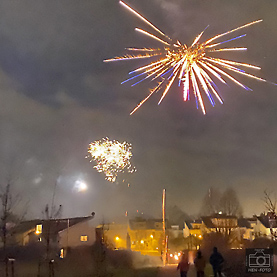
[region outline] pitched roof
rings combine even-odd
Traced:
[[[251,224],[249,219],[245,218],[239,218],[238,221],[238,226],[242,228],[244,227],[249,229],[251,228]]]
[[[267,217],[265,216],[258,216],[257,218],[266,228],[270,228],[269,221]]]
[[[143,229],[156,229],[160,230],[162,229],[161,225],[162,221],[162,219],[146,219],[148,220],[137,218],[139,219],[129,220],[129,225],[130,229],[134,230]]]
[[[264,215],[260,216],[258,216],[257,219],[267,228],[271,228],[269,227],[276,228],[277,228],[277,223],[275,219],[271,219],[273,220],[271,221],[268,216]],[[270,226],[271,225],[273,226]]]
[[[215,225],[212,221],[214,219],[232,219],[236,220],[238,218],[235,216],[220,214],[215,214],[217,215],[209,216],[205,216],[201,217],[201,218],[203,222],[206,226],[208,228],[215,228],[236,227],[237,225],[230,226],[228,222],[228,225],[226,226],[219,226]]]
[[[91,215],[93,216],[82,217],[68,218],[60,219],[56,219],[44,220],[38,219],[26,221],[21,222],[21,223],[13,228],[12,233],[15,234],[23,233],[33,229],[38,225],[43,225],[43,227],[42,231],[50,227],[51,225],[51,233],[56,233],[67,228],[69,223],[69,227],[70,227],[79,223],[93,218],[95,216]]]
[[[202,220],[200,219],[196,219],[198,220],[186,220],[185,223],[189,229],[194,229],[192,225],[194,223],[201,224],[202,222]]]
[[[214,225],[211,220],[212,217],[208,216],[204,216],[206,217],[201,217],[201,218],[203,222],[206,226],[208,228],[216,228]]]
[[[186,220],[185,223],[187,225],[188,229],[192,229],[191,220]]]
[[[23,233],[36,227],[36,225],[42,224],[41,223],[42,221],[38,219],[36,219],[34,220],[24,221],[19,223],[19,224],[14,227],[11,231],[13,234],[18,233]]]

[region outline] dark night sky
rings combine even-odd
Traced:
[[[132,116],[128,114],[147,94],[148,88],[154,85],[146,82],[135,87],[119,83],[127,78],[128,71],[138,66],[142,62],[132,61],[112,63],[103,63],[103,59],[125,54],[124,48],[130,46],[156,47],[156,42],[134,31],[135,27],[145,27],[144,23],[132,15],[114,0],[62,0],[56,1],[16,0],[0,2],[0,11],[0,173],[2,185],[11,176],[15,190],[21,194],[23,199],[29,200],[29,217],[39,217],[46,203],[51,203],[55,179],[57,183],[55,202],[64,206],[64,216],[83,216],[95,211],[99,219],[122,215],[127,210],[131,213],[137,210],[160,217],[162,189],[167,188],[167,200],[169,205],[177,205],[189,214],[197,214],[204,195],[211,186],[224,190],[231,186],[237,191],[246,215],[263,212],[264,208],[261,200],[264,189],[275,191],[277,176],[277,87],[267,83],[263,83],[243,77],[240,81],[252,88],[254,92],[248,92],[233,84],[221,88],[224,105],[217,103],[214,108],[206,101],[207,115],[203,116],[200,110],[196,110],[194,101],[182,102],[182,94],[178,86],[173,86],[161,105],[157,105],[159,98],[156,94]],[[237,42],[237,46],[247,46],[249,51],[228,57],[261,66],[260,76],[276,83],[277,20],[276,16],[277,4],[275,0],[262,1],[252,0],[239,1],[205,0],[128,0],[130,4],[168,35],[188,44],[208,25],[204,35],[205,39],[257,19],[263,19],[263,22],[243,30],[248,35]],[[85,157],[89,142],[106,137],[132,143],[134,156],[131,160],[139,172],[127,177],[131,185],[129,189],[126,183],[113,184],[105,181],[103,175],[95,171]],[[73,188],[77,179],[87,182],[89,189],[85,192],[76,192]]]

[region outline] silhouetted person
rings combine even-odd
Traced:
[[[189,269],[189,265],[187,253],[186,255],[184,252],[179,263],[177,267],[177,270],[180,270],[180,276],[183,277],[187,277],[187,273]]]
[[[224,260],[221,254],[218,251],[216,246],[215,248],[214,246],[212,255],[210,256],[210,260],[209,260],[211,265],[212,265],[214,273],[214,277],[218,277],[217,276],[221,277],[222,263],[223,265]]]
[[[204,257],[203,256],[201,251],[198,251],[197,254],[196,259],[195,257],[194,264],[196,269],[197,275],[197,277],[204,277],[205,275],[204,276],[204,271],[206,263],[206,261]]]

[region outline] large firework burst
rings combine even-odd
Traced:
[[[132,156],[131,148],[131,144],[125,142],[121,143],[115,140],[109,140],[109,138],[103,138],[103,139],[90,143],[89,146],[88,151],[91,156],[91,162],[95,160],[96,164],[94,167],[98,172],[102,172],[106,175],[105,179],[111,182],[115,182],[118,174],[119,173],[127,172],[132,173],[136,170],[131,164],[130,160]]]
[[[137,105],[137,107],[130,113],[132,114],[157,91],[163,90],[159,103],[163,100],[174,82],[178,80],[179,86],[182,86],[184,102],[190,99],[190,93],[193,92],[197,108],[200,105],[202,112],[206,113],[204,104],[203,95],[208,98],[212,105],[215,105],[214,97],[221,103],[223,103],[216,85],[215,80],[219,81],[225,84],[227,79],[235,83],[246,90],[252,90],[243,84],[230,74],[232,72],[265,82],[266,80],[246,72],[244,68],[259,70],[261,67],[245,63],[209,56],[209,53],[233,51],[244,51],[248,49],[244,47],[235,47],[221,48],[221,45],[246,36],[244,34],[231,38],[222,41],[218,41],[218,39],[262,21],[262,20],[254,21],[221,34],[219,34],[205,41],[200,43],[200,39],[205,30],[198,35],[190,46],[182,44],[178,41],[175,42],[140,14],[122,1],[118,2],[150,26],[158,34],[156,35],[139,28],[135,30],[156,40],[165,46],[161,48],[126,48],[131,54],[104,60],[104,62],[152,58],[151,62],[130,72],[131,77],[121,83],[129,81],[134,81],[133,86],[147,79],[157,80],[156,86],[150,90],[149,95]]]

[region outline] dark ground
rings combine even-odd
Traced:
[[[50,275],[51,270],[48,263],[39,255],[38,249],[33,248],[27,249],[26,247],[18,250],[15,256],[14,269],[14,276],[12,273],[12,264],[10,260],[9,265],[9,277],[96,277],[175,277],[180,276],[176,268],[177,264],[162,267],[159,257],[151,257],[142,255],[128,251],[113,251],[107,250],[104,254],[90,248],[80,248],[73,251],[64,259],[54,258],[52,275]],[[274,256],[275,274],[245,274],[245,251],[241,250],[235,250],[224,254],[225,262],[223,271],[226,277],[248,277],[277,276],[277,255]],[[5,264],[1,258],[0,269],[0,277],[5,277]],[[196,277],[194,266],[192,263],[187,277]],[[207,277],[212,277],[211,271],[207,270]]]

